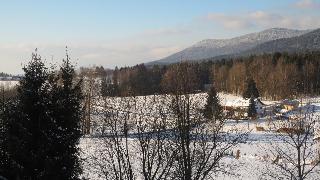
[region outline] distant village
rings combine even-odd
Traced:
[[[299,109],[300,102],[297,100],[290,100],[286,99],[275,103],[271,103],[266,104],[262,102],[260,98],[256,98],[254,101],[256,109],[257,115],[259,118],[268,116],[277,119],[284,119],[288,120],[289,118],[293,118],[293,116],[292,112],[294,112]],[[225,114],[227,118],[231,119],[235,119],[239,120],[244,119],[248,119],[248,113],[247,115],[249,104],[249,99],[239,99],[231,103],[229,103],[223,104],[223,109]],[[309,107],[307,108],[311,108],[313,107]]]

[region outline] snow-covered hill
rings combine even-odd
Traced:
[[[299,36],[304,34],[310,32],[310,30],[297,30],[281,28],[272,28],[263,31],[249,34],[229,39],[209,39],[203,40],[195,44],[190,47],[183,50],[160,60],[151,62],[150,64],[167,64],[181,61],[199,60],[218,56],[227,55],[237,54],[244,51],[251,49],[260,44],[274,40],[285,38],[289,38]]]
[[[253,48],[241,53],[241,55],[260,54],[266,53],[283,52],[288,52],[290,53],[295,52],[316,51],[320,49],[320,28],[315,30],[307,33],[300,36],[296,36],[291,38],[285,38],[268,41],[264,43],[258,45]]]

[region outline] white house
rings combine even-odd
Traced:
[[[235,117],[240,117],[245,118],[247,117],[247,113],[250,102],[250,99],[237,98],[230,101],[226,101],[222,103],[223,106],[225,110],[230,111],[232,111]],[[254,100],[256,109],[258,116],[262,116],[265,112],[266,108],[266,105],[258,98]]]

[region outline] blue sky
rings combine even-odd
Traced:
[[[34,49],[38,48],[41,55],[49,63],[57,63],[63,58],[65,46],[68,46],[72,58],[78,66],[102,65],[108,67],[132,65],[162,58],[191,45],[200,40],[210,38],[228,38],[273,27],[282,27],[300,29],[320,28],[320,1],[314,0],[226,0],[222,1],[214,0],[104,0],[54,0],[33,0],[25,1],[12,0],[1,2],[0,11],[0,71],[15,73],[21,73],[21,68],[29,59]]]

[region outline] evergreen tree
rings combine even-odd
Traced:
[[[15,143],[11,141],[10,140],[8,131],[9,127],[8,129],[10,123],[8,121],[9,117],[13,117],[11,116],[15,114],[13,113],[9,113],[7,112],[12,112],[12,110],[16,111],[16,101],[11,100],[13,101],[8,101],[4,104],[3,105],[4,110],[1,111],[1,119],[2,123],[1,125],[2,127],[0,145],[0,176],[4,177],[8,179],[15,179],[19,176],[16,175],[20,172],[20,170],[17,162],[13,160],[12,156],[9,149],[11,148],[10,143]]]
[[[116,66],[113,72],[112,81],[115,86],[118,86],[119,84],[119,80],[118,77],[119,79],[119,74],[120,72],[117,66]]]
[[[81,121],[81,102],[83,97],[81,92],[81,85],[82,81],[75,82],[75,71],[73,66],[70,62],[69,57],[67,53],[66,59],[62,61],[64,62],[60,69],[60,71],[57,82],[60,82],[60,84],[55,84],[52,95],[52,103],[53,112],[52,116],[55,120],[56,124],[52,134],[53,142],[51,142],[52,146],[52,165],[49,170],[48,178],[55,177],[54,179],[64,179],[68,180],[74,179],[78,179],[81,172],[81,169],[79,159],[79,151],[77,146],[79,142],[81,135],[81,129],[80,125]]]
[[[101,90],[101,94],[103,97],[107,96],[108,92],[107,85],[108,87],[107,81],[105,77],[103,77],[101,83],[101,88],[100,92]]]
[[[204,117],[208,119],[213,119],[218,120],[222,119],[222,107],[221,107],[218,95],[214,86],[212,86],[207,93],[207,95],[208,93],[207,100],[204,110]]]
[[[113,72],[112,80],[111,87],[113,94],[113,96],[116,96],[121,94],[121,90],[119,89],[121,89],[119,83],[119,72],[120,72],[117,66],[116,66],[114,71]],[[108,87],[108,92],[110,89],[110,87]]]
[[[28,179],[32,180],[43,179],[78,179],[81,170],[79,161],[77,144],[81,135],[80,128],[81,106],[81,83],[74,84],[74,69],[69,60],[69,56],[64,62],[58,75],[48,71],[41,59],[37,54],[33,54],[31,62],[24,68],[25,76],[21,81],[18,90],[17,100],[11,102],[6,105],[3,115],[5,123],[6,130],[5,134],[7,138],[4,143],[4,153],[7,160],[5,162],[7,166],[3,171],[5,176],[9,179]]]
[[[116,85],[112,84],[110,80],[108,82],[104,77],[101,83],[101,95],[104,97],[113,97],[117,95],[117,92]]]
[[[248,117],[254,118],[255,116],[256,118],[257,113],[255,103],[255,98],[252,96],[249,101],[248,113]]]
[[[258,89],[257,89],[255,81],[251,78],[247,81],[247,87],[243,94],[243,98],[252,98],[250,97],[256,98],[260,97],[260,95]]]
[[[11,179],[42,179],[45,171],[48,143],[47,139],[50,132],[48,130],[50,126],[50,119],[48,105],[49,102],[47,90],[48,89],[47,80],[49,76],[49,72],[40,58],[37,54],[33,54],[32,59],[27,66],[23,68],[26,76],[20,81],[20,85],[18,88],[18,94],[17,101],[12,103],[5,109],[4,118],[6,122],[6,128],[7,141],[5,145],[6,149],[6,152],[10,158],[11,169],[8,169],[8,178]]]

